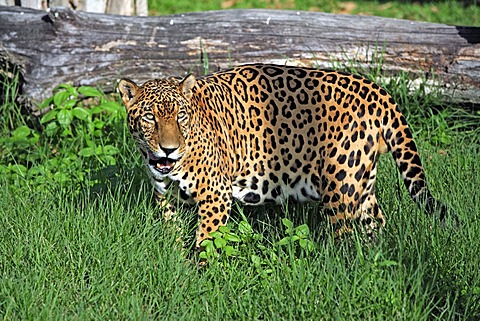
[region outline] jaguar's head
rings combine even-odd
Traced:
[[[128,79],[119,80],[118,88],[127,111],[129,129],[153,175],[161,178],[171,172],[175,165],[181,158],[185,151],[185,139],[189,133],[192,90],[196,82],[195,77],[191,75],[180,81],[173,78],[148,81],[140,86]]]

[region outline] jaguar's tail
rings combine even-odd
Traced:
[[[434,198],[428,188],[424,170],[414,141],[412,135],[405,118],[396,106],[396,110],[391,110],[392,116],[384,118],[383,138],[392,154],[394,159],[403,179],[405,185],[408,190],[410,195],[415,202],[424,208],[428,214],[435,214],[443,221],[447,215],[448,211],[447,206]]]

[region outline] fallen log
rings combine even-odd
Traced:
[[[153,17],[138,17],[96,14],[59,8],[47,12],[16,7],[0,7],[0,68],[3,78],[11,74],[12,70],[20,70],[23,96],[37,114],[36,103],[49,96],[56,85],[69,82],[75,85],[99,85],[107,92],[112,91],[118,78],[128,77],[140,82],[152,78],[170,75],[182,75],[188,72],[204,73],[202,68],[207,62],[209,71],[249,62],[267,62],[331,68],[333,60],[341,64],[351,61],[366,68],[377,68],[380,60],[382,71],[387,75],[405,71],[419,77],[434,75],[434,85],[441,86],[447,99],[462,103],[477,103],[480,99],[480,28],[455,26],[375,17],[343,15],[297,11],[253,10],[228,10]]]

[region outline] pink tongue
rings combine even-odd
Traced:
[[[157,157],[150,151],[148,151],[149,164],[153,166],[162,173],[168,173],[172,168],[174,164],[170,159],[163,157]]]
[[[166,160],[162,160],[162,162],[158,162],[156,165],[156,167],[160,169],[163,168],[169,168],[173,165],[172,164],[168,159],[164,159]]]

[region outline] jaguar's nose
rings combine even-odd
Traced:
[[[168,155],[169,155],[176,151],[178,149],[176,148],[167,148],[160,146],[161,150],[167,155],[164,157],[168,157]]]

